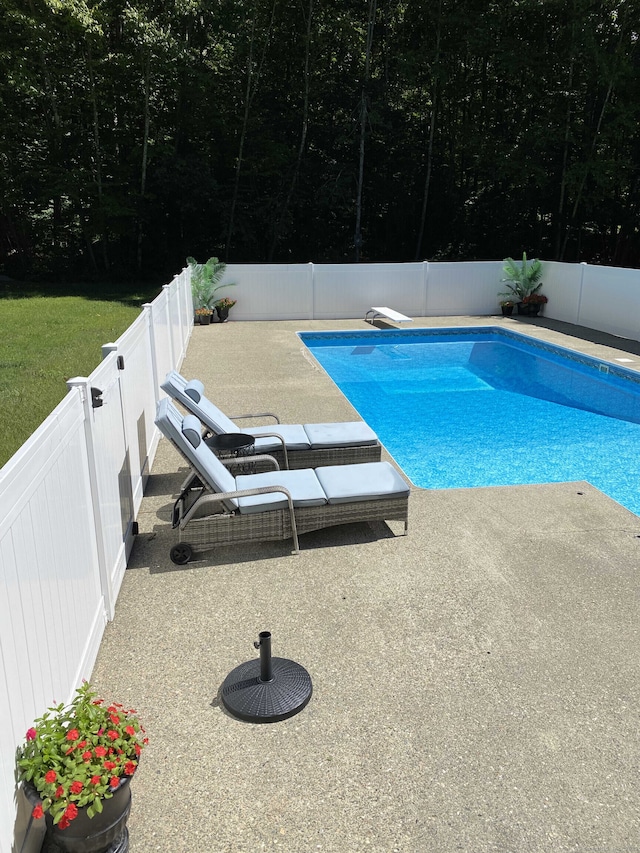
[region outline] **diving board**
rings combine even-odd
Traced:
[[[364,320],[372,323],[378,317],[383,317],[397,323],[413,322],[413,319],[386,306],[374,306],[367,311]]]

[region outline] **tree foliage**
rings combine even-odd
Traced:
[[[363,4],[348,0],[249,0],[179,0],[171,5],[147,0],[5,0],[0,8],[0,108],[4,120],[0,146],[0,269],[14,276],[166,277],[180,269],[187,255],[224,257],[226,261],[400,261],[427,258],[495,258],[527,252],[541,257],[640,266],[640,83],[638,43],[639,0],[379,0]]]

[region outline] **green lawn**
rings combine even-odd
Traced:
[[[64,397],[67,392],[66,379],[75,376],[86,376],[101,362],[101,346],[118,338],[140,314],[140,302],[157,294],[157,289],[154,294],[129,297],[120,301],[103,301],[83,296],[40,296],[0,299],[0,466],[4,465]]]

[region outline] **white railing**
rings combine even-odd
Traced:
[[[429,262],[398,264],[343,264],[255,265],[229,264],[222,283],[235,280],[237,287],[225,292],[238,301],[232,312],[232,320],[361,319],[372,305],[387,305],[412,317],[471,315],[490,315],[499,313],[498,292],[502,291],[502,261],[481,262]],[[544,262],[543,290],[549,299],[543,316],[634,339],[640,339],[640,270],[554,262]]]
[[[158,432],[154,425],[156,403],[161,393],[159,385],[168,370],[180,366],[185,354],[193,322],[189,270],[184,271],[149,305],[118,340],[103,347],[103,361],[89,376],[70,379],[68,395],[0,471],[0,730],[0,852],[8,853],[14,840],[15,808],[15,750],[34,718],[54,703],[69,701],[80,682],[91,674],[106,622],[113,618],[115,603],[133,541],[135,520],[158,442]]]

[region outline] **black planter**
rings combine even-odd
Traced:
[[[531,316],[537,316],[541,308],[541,303],[530,303],[518,302],[517,305],[517,311],[518,315]]]
[[[102,801],[103,811],[94,815],[91,819],[87,816],[86,807],[79,808],[77,817],[71,821],[68,827],[62,830],[53,824],[53,820],[48,811],[42,819],[46,821],[46,834],[41,853],[128,853],[129,848],[128,831],[126,826],[131,806],[130,778],[124,778],[112,797]],[[24,792],[33,807],[40,802],[40,796],[33,786],[25,783]]]
[[[208,313],[210,314],[204,314],[196,315],[198,318],[201,325],[209,325],[211,322],[212,318],[212,314]]]
[[[228,318],[230,308],[224,307],[216,306],[216,310],[218,317],[219,322],[225,322]]]
[[[504,316],[510,316],[512,315],[514,306],[512,305],[502,305],[501,308],[503,317]]]

